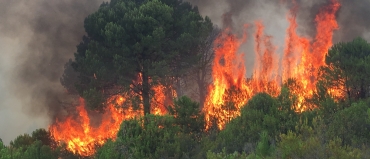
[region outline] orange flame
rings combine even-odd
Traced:
[[[108,98],[107,106],[102,115],[100,122],[98,126],[92,124],[89,114],[85,108],[84,100],[80,97],[80,104],[76,107],[77,115],[70,114],[64,121],[59,121],[58,119],[48,128],[56,141],[60,141],[65,143],[68,150],[82,156],[90,156],[94,154],[96,146],[100,146],[104,144],[107,139],[115,139],[120,128],[120,124],[125,120],[141,116],[143,113],[142,104],[139,105],[138,111],[131,106],[123,108],[122,106],[126,101],[126,97],[119,95]],[[173,90],[162,85],[158,85],[152,88],[155,94],[152,100],[152,108],[151,112],[158,115],[162,115],[166,113],[166,104],[170,105],[172,101],[172,96],[170,100],[164,93],[169,91],[173,92]],[[176,93],[171,95],[176,96]]]
[[[287,80],[289,78],[295,78],[298,83],[302,86],[301,90],[292,90],[298,97],[299,103],[297,107],[298,111],[303,111],[309,109],[307,106],[303,105],[304,99],[312,96],[315,89],[316,89],[316,85],[318,73],[320,67],[325,65],[325,57],[329,48],[332,46],[332,38],[334,30],[338,29],[338,24],[337,24],[335,15],[341,6],[337,0],[331,0],[331,3],[324,7],[320,9],[319,13],[315,16],[316,28],[317,32],[313,42],[310,43],[310,40],[307,38],[301,37],[296,34],[297,24],[295,18],[298,7],[294,0],[294,7],[292,8],[288,17],[288,21],[290,22],[290,26],[288,29],[288,36],[285,50],[283,59],[284,61],[284,73],[283,80]]]
[[[72,117],[74,116],[69,116],[63,121],[56,121],[49,129],[52,135],[56,141],[64,141],[67,147],[67,149],[74,153],[77,153],[83,156],[89,156],[93,154],[95,146],[99,146],[103,144],[108,138],[115,139],[117,133],[120,127],[121,121],[128,118],[131,118],[136,115],[136,112],[125,116],[121,113],[119,109],[116,109],[113,103],[108,105],[106,112],[102,117],[101,124],[97,127],[93,127],[90,122],[90,118],[85,108],[84,100],[80,97],[80,105],[76,109],[78,113],[77,118]],[[125,100],[123,97],[119,97],[115,99],[117,103],[121,103]],[[132,112],[132,110],[128,110],[127,112]]]
[[[278,65],[277,61],[278,57],[275,52],[276,48],[271,42],[272,36],[267,36],[263,34],[264,28],[262,22],[258,21],[254,24],[256,25],[255,42],[255,64],[252,79],[247,85],[252,89],[254,93],[262,92],[266,92],[274,96],[277,96],[279,91],[278,86],[278,80],[279,82],[277,71],[278,73]],[[253,94],[249,95],[253,97]]]
[[[239,109],[248,99],[247,94],[249,94],[249,90],[246,84],[245,78],[245,71],[243,58],[243,54],[236,54],[240,46],[244,40],[237,39],[235,35],[231,34],[229,29],[226,29],[215,41],[216,46],[220,45],[215,51],[215,56],[212,70],[213,70],[212,76],[213,78],[213,85],[210,86],[210,90],[204,106],[205,114],[205,118],[207,121],[216,120],[219,125],[220,130],[225,123],[232,118],[240,114]],[[240,92],[239,97],[235,97],[228,100],[231,104],[235,104],[236,109],[228,109],[225,100],[227,97],[228,92],[227,91],[232,88],[237,88]],[[211,125],[207,125],[208,128]]]
[[[215,42],[221,47],[215,47],[215,58],[212,73],[213,83],[209,88],[209,94],[205,103],[204,111],[206,115],[207,129],[213,124],[217,124],[218,128],[222,129],[227,122],[239,115],[239,109],[255,94],[259,92],[265,92],[274,96],[278,95],[282,81],[285,81],[290,78],[294,78],[301,87],[291,88],[291,91],[298,96],[298,105],[294,107],[300,112],[310,109],[304,103],[304,99],[312,96],[316,88],[317,77],[319,68],[325,65],[325,56],[332,43],[333,31],[339,28],[335,16],[340,7],[338,0],[331,0],[329,4],[321,8],[315,19],[317,32],[315,37],[312,42],[309,38],[299,36],[296,32],[298,25],[296,21],[296,14],[298,10],[298,4],[293,0],[294,5],[288,14],[287,19],[290,25],[287,30],[286,44],[282,60],[282,66],[278,66],[278,57],[275,52],[276,48],[271,41],[272,37],[263,34],[264,27],[261,21],[255,22],[256,29],[255,36],[255,62],[253,75],[250,80],[245,80],[245,72],[243,56],[237,52],[243,41],[236,40],[236,36],[230,33],[230,29],[225,29]],[[230,103],[235,104],[235,109],[230,109],[224,106]],[[239,91],[239,93],[230,93],[230,89]],[[330,94],[341,94],[333,92],[332,88]],[[280,68],[281,70],[281,75],[278,74]]]

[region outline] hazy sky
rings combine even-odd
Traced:
[[[86,16],[96,10],[102,2],[102,0],[26,0],[1,0],[0,3],[0,100],[0,137],[6,143],[23,133],[30,133],[37,128],[47,128],[52,116],[60,110],[59,102],[64,100],[64,90],[59,81],[59,79],[63,72],[63,68],[68,59],[72,58],[78,44],[84,34],[83,21]]]

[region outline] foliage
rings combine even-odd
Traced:
[[[95,155],[95,158],[98,159],[110,159],[112,158],[117,159],[124,158],[122,157],[124,156],[119,153],[116,152],[125,152],[125,150],[119,148],[116,143],[111,140],[108,140],[97,152]],[[128,154],[126,154],[125,159],[129,159],[133,157]]]
[[[286,134],[281,134],[280,140],[277,144],[276,150],[272,157],[277,158],[300,158],[305,159],[305,158],[309,159],[314,158],[344,158],[342,159],[351,158],[361,158],[361,153],[358,149],[347,146],[341,146],[341,139],[337,138],[332,139],[327,142],[323,141],[319,134],[311,127],[306,124],[303,124],[300,129],[303,134],[298,134],[294,132],[290,131]]]
[[[338,90],[344,93],[350,101],[355,100],[367,98],[369,96],[370,74],[370,44],[362,38],[357,38],[352,41],[345,43],[339,43],[332,46],[325,58],[326,66],[321,67],[322,75],[322,81],[324,81],[326,88],[330,88]]]
[[[34,142],[34,139],[28,134],[23,134],[25,135],[21,135],[17,137],[12,141],[10,142],[10,146],[16,148],[20,148],[24,147],[29,146]]]
[[[145,117],[138,119],[129,120],[122,123],[120,131],[119,131],[117,140],[114,142],[109,142],[105,145],[102,148],[97,154],[98,158],[109,158],[111,153],[115,153],[115,158],[121,158],[125,157],[130,158],[177,158],[188,156],[190,151],[192,151],[195,143],[193,139],[186,134],[181,133],[180,128],[176,123],[174,118],[171,116],[162,116],[146,115]]]
[[[68,59],[70,60],[64,65],[64,72],[61,78],[60,77],[60,82],[68,92],[68,93],[73,94],[77,94],[77,90],[76,90],[75,86],[78,80],[78,76],[77,72],[73,69],[72,64],[73,63],[72,59]]]
[[[235,152],[231,154],[227,153],[225,149],[223,149],[222,152],[218,153],[216,153],[209,151],[207,153],[207,159],[246,159],[247,157],[245,153],[241,154],[240,154],[236,152]]]
[[[13,158],[32,159],[49,159],[58,158],[58,153],[52,150],[49,146],[45,145],[43,145],[41,141],[36,141],[33,143],[28,147],[26,149],[24,152],[19,151],[19,149],[15,151]]]
[[[235,151],[240,152],[246,152],[248,153],[254,151],[256,145],[260,138],[260,133],[266,132],[270,135],[264,137],[264,142],[267,137],[270,142],[274,142],[274,139],[281,133],[285,133],[286,131],[294,129],[294,127],[298,119],[297,115],[291,108],[293,103],[289,97],[289,91],[283,91],[281,95],[277,98],[274,98],[269,95],[265,93],[261,93],[254,96],[241,110],[241,116],[234,119],[228,124],[226,125],[225,129],[221,131],[217,138],[216,144],[219,146],[215,148],[217,152],[218,151],[223,148],[225,148],[227,153],[231,153]]]
[[[204,116],[201,112],[200,108],[199,107],[199,103],[193,101],[189,98],[185,96],[183,96],[174,101],[174,103],[173,107],[169,106],[169,114],[174,116],[175,120],[175,123],[180,126],[183,132],[188,134],[191,133],[198,133],[204,130],[205,128]]]
[[[11,141],[9,146],[4,146],[2,142],[0,142],[0,159],[11,159],[15,158],[28,159],[57,159],[60,155],[61,157],[61,149],[56,147],[53,147],[53,141],[50,136],[49,132],[48,132],[43,129],[38,129],[33,132],[32,131],[32,136],[26,134],[18,136],[17,138],[12,141]]]
[[[369,115],[367,112],[369,108],[369,103],[364,101],[359,101],[353,104],[349,107],[342,110],[338,112],[333,116],[332,121],[328,126],[328,130],[327,132],[330,137],[339,137],[345,145],[358,145],[367,144],[370,140],[370,135],[369,131],[370,127],[369,117]]]
[[[257,145],[256,150],[256,154],[259,156],[269,156],[273,151],[273,150],[270,144],[269,143],[268,135],[266,131],[265,131],[260,134],[260,140]]]
[[[223,147],[222,152],[217,153],[210,151],[207,152],[207,159],[257,159],[268,158],[270,154],[274,152],[274,150],[272,146],[269,143],[268,135],[266,131],[263,131],[260,135],[260,140],[257,145],[256,148],[255,152],[248,155],[247,156],[246,152],[242,152],[241,154],[237,152],[231,153],[227,153],[226,149],[224,148]]]
[[[38,129],[33,131],[31,136],[28,134],[21,135],[17,137],[17,138],[10,142],[9,146],[5,146],[1,141],[0,144],[0,159],[54,159],[63,158],[74,159],[78,159],[82,156],[78,156],[70,152],[62,145],[58,146],[52,138],[49,132],[44,129]]]
[[[52,138],[50,132],[45,130],[46,129],[36,129],[36,130],[32,132],[32,138],[36,141],[41,141],[43,145],[52,146],[50,147],[55,147],[56,145],[55,141]]]

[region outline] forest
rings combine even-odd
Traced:
[[[68,106],[69,111],[66,115],[56,117],[47,129],[38,129],[29,134],[21,134],[7,145],[0,140],[0,159],[174,159],[257,159],[330,158],[341,159],[370,158],[370,43],[361,37],[333,44],[333,32],[339,29],[334,17],[340,8],[340,3],[336,0],[332,0],[316,13],[315,23],[316,35],[309,38],[297,34],[296,7],[294,2],[287,17],[290,26],[287,31],[286,46],[280,59],[276,57],[276,50],[269,36],[264,33],[264,23],[257,21],[253,24],[255,61],[252,75],[247,78],[244,57],[238,50],[245,40],[246,30],[239,32],[233,30],[233,26],[225,20],[225,26],[215,26],[209,17],[203,17],[196,6],[180,0],[113,0],[101,4],[98,10],[85,18],[84,27],[86,34],[78,45],[73,58],[65,64],[64,73],[59,80],[77,104]]]

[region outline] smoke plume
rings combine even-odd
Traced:
[[[35,128],[46,128],[49,124],[51,117],[60,112],[61,103],[64,99],[65,91],[59,80],[63,72],[64,66],[68,59],[73,57],[77,45],[82,38],[84,33],[83,22],[85,17],[98,9],[103,0],[34,0],[30,1],[26,0],[1,0],[0,5],[0,95],[0,136],[6,144],[20,134],[32,132]]]

